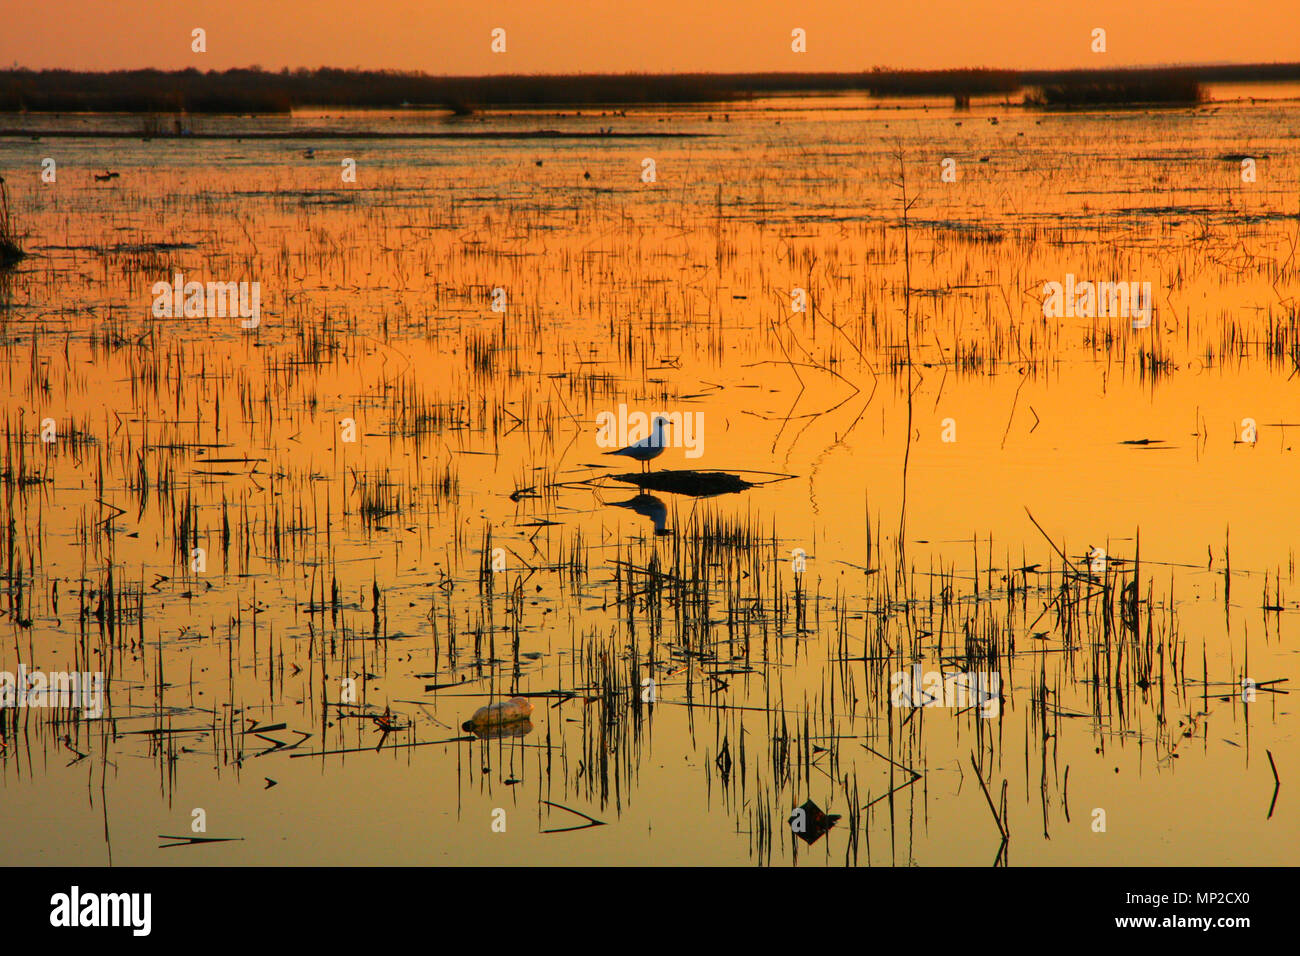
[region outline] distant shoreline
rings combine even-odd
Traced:
[[[86,130],[21,128],[0,129],[0,138],[18,138],[165,139],[170,141],[199,140],[458,140],[466,139],[511,140],[551,139],[662,139],[705,138],[716,134],[677,132],[589,132],[553,130],[449,132],[419,131],[402,132],[363,130],[349,131],[316,129],[312,130],[234,132],[201,132],[178,135],[167,133],[147,134],[137,130]]]
[[[1210,83],[1279,83],[1300,81],[1300,62],[1081,70],[1018,70],[984,69],[900,71],[878,69],[844,73],[544,74],[536,75],[438,76],[416,73],[330,69],[269,72],[256,69],[88,72],[60,70],[0,70],[0,112],[53,113],[98,112],[181,114],[284,114],[303,109],[446,109],[457,115],[500,109],[617,109],[660,104],[674,105],[740,102],[777,95],[860,93],[877,98],[951,96],[959,107],[974,97],[1030,94],[1048,103],[1101,103],[1193,101],[1202,85]]]

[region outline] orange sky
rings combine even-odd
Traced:
[[[435,73],[832,70],[977,66],[1059,68],[1200,62],[1300,61],[1300,2],[1289,0],[889,0],[443,0],[0,0],[0,66],[88,69],[148,67],[218,69],[256,64],[267,68],[331,66],[412,69]],[[1106,28],[1109,52],[1100,56],[1089,51],[1092,28]],[[190,52],[190,31],[196,26],[208,30],[208,53]],[[807,54],[790,52],[790,30],[798,26],[808,31]],[[494,26],[507,29],[507,53],[494,55],[488,47]]]

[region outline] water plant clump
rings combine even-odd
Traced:
[[[0,269],[7,269],[11,268],[24,258],[25,254],[19,243],[15,224],[9,206],[7,191],[4,178],[0,176]]]

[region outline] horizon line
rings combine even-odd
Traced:
[[[877,65],[855,69],[831,70],[761,70],[739,71],[715,70],[638,71],[510,72],[480,73],[440,73],[391,67],[339,66],[328,65],[269,68],[258,64],[201,70],[195,67],[165,68],[150,66],[122,67],[107,69],[85,69],[73,67],[31,67],[14,64],[0,68],[0,73],[77,73],[87,75],[109,75],[117,73],[154,72],[165,74],[218,74],[232,72],[247,72],[281,76],[286,73],[332,71],[346,73],[374,73],[442,79],[613,77],[639,77],[654,78],[711,76],[715,77],[778,76],[800,77],[845,76],[879,73],[894,74],[934,74],[978,72],[1024,74],[1103,73],[1150,70],[1243,69],[1289,67],[1300,68],[1300,60],[1270,60],[1266,61],[1203,61],[1183,63],[1149,63],[1099,67],[1033,67],[971,66],[928,68],[902,68]]]

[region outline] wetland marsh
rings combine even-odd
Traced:
[[[3,117],[0,165],[25,257],[0,275],[4,463],[0,472],[0,668],[104,674],[103,714],[95,720],[66,707],[0,709],[0,812],[9,864],[1186,865],[1294,863],[1300,742],[1288,695],[1296,662],[1296,435],[1300,425],[1300,100],[1231,98],[1173,110],[1063,111],[794,97],[710,106],[459,117],[387,112],[195,119],[201,138],[130,135],[135,117]],[[251,328],[233,313],[156,315],[154,286],[178,275],[200,282],[260,284],[260,320]],[[1067,281],[1151,283],[1150,322],[1080,310],[1046,316],[1043,286]],[[606,456],[600,422],[628,422],[627,410],[700,424],[647,466]],[[498,732],[464,727],[482,706],[525,699],[532,714]],[[371,130],[491,133],[487,138],[348,139]],[[807,803],[811,833],[792,833],[790,816]],[[39,136],[67,128],[123,136]]]

